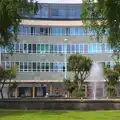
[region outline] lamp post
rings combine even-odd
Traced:
[[[66,81],[67,77],[67,39],[64,39],[64,61],[65,67],[64,78]]]

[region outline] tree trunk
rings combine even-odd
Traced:
[[[3,89],[5,82],[5,80],[2,81],[4,82],[1,82],[2,85],[0,89],[1,97],[1,99],[4,99],[3,93]]]
[[[9,81],[8,90],[7,95],[9,100],[10,88],[11,78]]]

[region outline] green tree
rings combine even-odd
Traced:
[[[78,87],[79,89],[83,87],[82,86],[84,82],[85,79],[89,76],[91,67],[92,65],[92,60],[89,58],[79,54],[75,54],[71,55],[68,59],[68,70],[73,72],[74,74],[74,81],[77,82]]]
[[[8,99],[10,95],[10,91],[11,93],[15,88],[15,87],[17,84],[15,80],[13,79],[17,77],[16,76],[18,70],[18,66],[16,64],[14,67],[13,65],[11,69],[8,69],[9,73],[8,74],[8,94],[7,92],[8,96]],[[12,80],[13,80],[13,81],[12,82]]]
[[[29,0],[0,0],[0,45],[3,45],[4,46],[12,44],[15,41],[17,41],[17,35],[20,23],[21,23],[21,20],[25,17],[23,16],[28,16],[32,15],[36,13],[38,9],[38,4],[35,2],[33,5],[34,0],[30,0],[30,2],[27,1]]]
[[[3,99],[4,98],[3,93],[3,89],[5,84],[8,83],[9,83],[8,89],[8,93],[9,93],[9,89],[11,81],[11,79],[15,78],[16,76],[16,65],[15,67],[11,69],[6,69],[2,67],[4,66],[0,66],[0,86],[1,84],[0,88],[1,98]],[[14,82],[11,83],[14,84]]]
[[[81,17],[82,15],[83,22],[86,27],[88,31],[91,31],[96,34],[96,37],[98,41],[101,41],[103,37],[107,35],[108,37],[107,41],[110,45],[111,47],[114,51],[114,55],[116,56],[117,60],[120,60],[120,11],[120,0],[97,0],[96,4],[94,1],[96,0],[83,0],[83,7]]]
[[[65,90],[69,93],[69,97],[72,96],[73,91],[75,90],[77,86],[76,85],[74,82],[75,81],[72,81],[69,79],[65,80],[64,81],[64,86]]]
[[[108,97],[109,96],[116,96],[116,86],[119,80],[120,74],[120,70],[119,72],[120,68],[120,65],[118,64],[117,63],[114,67],[114,69],[112,69],[108,66],[105,67],[105,78],[107,86]]]

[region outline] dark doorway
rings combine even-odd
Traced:
[[[44,86],[43,84],[41,85],[43,93],[43,97],[47,96],[46,95],[46,86]]]

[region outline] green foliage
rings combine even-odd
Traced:
[[[107,41],[113,49],[115,54],[116,55],[118,60],[120,59],[120,11],[120,0],[97,0],[97,3],[94,3],[94,0],[83,0],[83,7],[81,17],[82,15],[83,22],[88,30],[89,30],[96,33],[96,37],[98,41],[101,41],[104,35],[107,35],[108,37]],[[110,31],[108,32],[107,33],[107,28]]]
[[[119,80],[120,74],[119,69],[120,71],[120,65],[118,64],[117,63],[114,67],[114,69],[112,69],[108,66],[105,67],[105,72],[104,70],[105,76],[107,87],[108,92],[110,96],[115,96],[116,94],[116,85]]]
[[[65,90],[67,90],[72,96],[73,91],[75,90],[76,86],[73,81],[72,81],[69,79],[65,80],[64,79],[64,84]]]
[[[74,72],[74,79],[76,83],[78,83],[79,88],[81,87],[84,82],[84,81],[89,75],[92,64],[92,60],[91,59],[80,54],[75,54],[71,55],[68,59],[68,70]]]
[[[17,73],[18,67],[17,65],[12,67],[13,68],[7,69],[3,68],[2,64],[0,67],[0,82],[1,86],[0,87],[1,97],[4,98],[3,95],[2,90],[5,84],[8,83],[10,84],[9,85],[8,94],[10,91],[10,86],[11,80],[15,78]],[[13,86],[15,84],[13,81]],[[8,81],[9,79],[9,82]]]
[[[75,97],[84,98],[85,96],[85,92],[83,88],[79,88],[81,89],[76,89],[73,93]]]
[[[35,0],[29,0],[32,2],[27,2],[27,0],[0,0],[0,45],[3,45],[4,46],[12,44],[15,41],[17,41],[17,36],[19,25],[21,21],[24,17],[24,15],[26,15],[30,16],[32,14],[30,13],[35,14],[37,12],[38,8],[38,4],[36,3],[33,4],[33,1]],[[12,30],[9,29],[13,28],[12,29]]]

